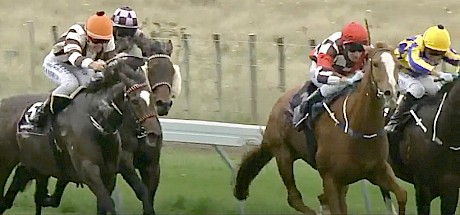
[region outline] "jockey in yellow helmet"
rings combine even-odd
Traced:
[[[403,113],[408,112],[416,100],[422,98],[425,94],[434,95],[440,90],[442,84],[434,82],[434,77],[438,77],[446,82],[453,82],[453,74],[445,71],[437,71],[435,67],[443,61],[458,67],[460,60],[460,55],[455,52],[451,47],[451,42],[448,30],[442,25],[429,27],[423,34],[407,38],[400,43],[394,52],[401,63],[398,83],[402,92],[405,96],[403,102],[398,107],[386,128],[387,131],[394,131]]]
[[[67,106],[82,86],[88,84],[92,76],[97,71],[103,70],[106,66],[105,60],[112,58],[114,54],[115,45],[113,37],[113,31],[112,20],[101,11],[89,17],[85,24],[74,24],[63,34],[54,46],[50,53],[45,58],[43,64],[43,69],[45,76],[58,85],[51,94],[50,98],[44,102],[38,113],[30,118],[31,121],[40,125],[44,118],[50,114],[56,114]]]

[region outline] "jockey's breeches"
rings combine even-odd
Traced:
[[[434,82],[433,76],[427,75],[426,76],[414,77],[402,71],[399,72],[398,84],[400,88],[400,91],[404,94],[409,93],[413,96],[418,99],[422,97],[426,94],[431,95],[435,95],[441,88],[442,87],[440,82]]]
[[[57,59],[53,53],[49,53],[45,58],[43,64],[43,71],[47,78],[59,86],[52,92],[53,96],[63,97],[73,99],[73,93],[81,86],[86,86],[90,82],[95,70],[90,69],[85,69],[79,68],[67,63],[62,62]]]

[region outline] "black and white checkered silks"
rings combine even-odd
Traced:
[[[124,8],[118,8],[114,13],[112,17],[114,27],[115,26],[127,28],[138,28],[138,22],[136,14],[131,8],[127,7],[122,7]]]

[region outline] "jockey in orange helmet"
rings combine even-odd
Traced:
[[[347,86],[361,79],[363,75],[362,71],[365,61],[366,50],[369,48],[368,34],[367,30],[360,24],[356,22],[350,22],[344,26],[340,32],[335,32],[316,46],[309,56],[312,61],[310,68],[310,72],[312,76],[311,81],[313,85],[309,87],[309,92],[303,96],[301,105],[294,110],[294,116],[293,123],[299,125],[308,116],[311,107],[314,103],[322,101],[322,99],[342,90]],[[319,88],[314,95],[310,96],[313,90]]]
[[[103,70],[106,66],[105,60],[112,58],[114,54],[115,45],[113,37],[113,28],[111,19],[106,16],[104,12],[97,12],[96,14],[89,17],[85,24],[74,24],[63,34],[54,46],[50,53],[45,58],[43,64],[43,71],[47,77],[59,86],[52,92],[50,97],[45,101],[36,115],[30,118],[31,121],[40,125],[44,118],[50,114],[56,114],[65,108],[84,85],[88,84],[92,76],[98,71]]]

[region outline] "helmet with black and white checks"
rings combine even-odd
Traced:
[[[133,10],[129,7],[122,7],[118,9],[117,8],[112,17],[113,25],[114,26],[126,28],[138,28],[138,20],[135,11]]]

